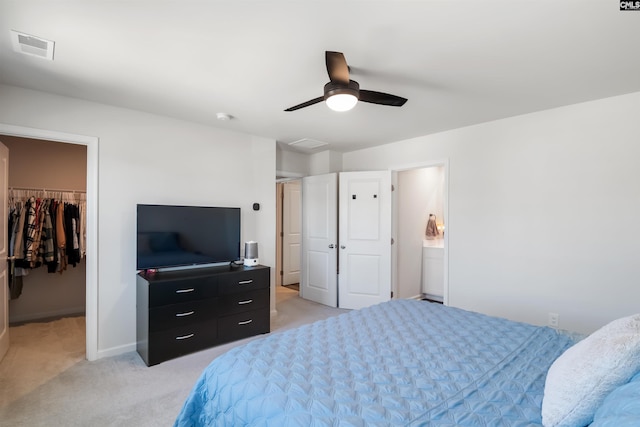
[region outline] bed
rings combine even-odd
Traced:
[[[579,337],[549,328],[525,324],[418,300],[394,300],[261,338],[235,348],[215,359],[205,370],[193,388],[175,422],[176,426],[522,426],[542,425],[541,410],[547,374],[554,361],[575,345]]]

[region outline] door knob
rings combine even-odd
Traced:
[[[334,244],[329,244],[328,248],[329,247],[331,249],[333,249],[335,247]]]
[[[341,249],[345,249],[347,248],[343,245],[341,245],[340,247]]]

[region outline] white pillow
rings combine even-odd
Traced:
[[[611,322],[568,349],[553,363],[547,374],[542,405],[542,422],[544,427],[571,427],[588,425],[593,419],[595,412],[607,395],[617,387],[628,382],[640,369],[640,313]]]

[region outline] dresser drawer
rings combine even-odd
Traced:
[[[217,308],[220,315],[226,315],[267,308],[269,307],[269,289],[259,289],[253,291],[224,295],[220,297]]]
[[[269,308],[263,309],[255,310],[227,316],[223,316],[218,319],[218,335],[221,342],[224,342],[236,340],[258,334],[266,333],[270,332],[270,317]]]
[[[217,340],[217,322],[215,318],[206,322],[201,323],[197,323],[187,326],[175,328],[169,330],[151,333],[149,335],[149,365],[153,365],[165,360],[197,351],[211,346],[215,344]]]
[[[218,293],[218,277],[214,276],[212,277],[200,277],[178,280],[165,280],[152,283],[149,290],[149,306],[153,307],[215,297]]]
[[[269,269],[263,269],[250,270],[234,273],[236,274],[227,274],[219,277],[219,285],[220,295],[233,293],[251,291],[257,289],[269,288]]]
[[[211,299],[198,300],[177,304],[166,305],[149,309],[149,331],[153,332],[165,330],[178,327],[188,326],[194,323],[204,322],[217,317],[217,298],[209,298]]]

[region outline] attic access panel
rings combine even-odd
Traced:
[[[10,30],[13,48],[16,52],[28,55],[35,56],[49,60],[53,60],[55,42],[13,30]]]

